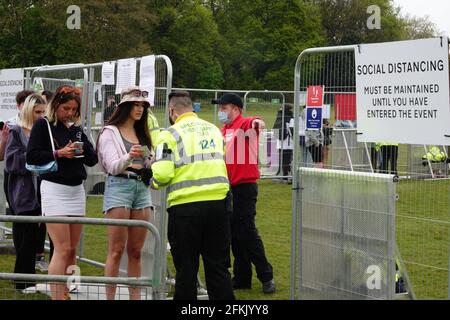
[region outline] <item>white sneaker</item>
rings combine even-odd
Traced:
[[[33,294],[37,293],[37,290],[35,286],[31,287],[28,287],[22,290],[21,292],[24,294]]]
[[[76,284],[71,284],[69,288],[69,292],[72,293],[78,293],[80,289],[80,286]]]

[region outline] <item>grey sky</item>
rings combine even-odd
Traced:
[[[394,0],[394,3],[398,6],[402,7],[402,14],[408,13],[413,16],[417,16],[422,17],[428,15],[431,21],[436,24],[437,28],[441,31],[441,35],[445,35],[450,36],[450,1],[446,0]]]

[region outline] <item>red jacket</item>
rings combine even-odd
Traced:
[[[258,166],[258,150],[259,130],[253,130],[251,125],[254,120],[260,118],[256,117],[245,118],[240,115],[231,124],[227,124],[221,129],[225,142],[225,154],[228,177],[232,187],[233,186],[245,183],[256,183],[260,176]]]

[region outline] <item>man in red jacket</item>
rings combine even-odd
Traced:
[[[255,266],[258,279],[262,282],[263,292],[267,294],[275,292],[275,286],[272,267],[266,257],[263,243],[255,226],[256,206],[258,190],[256,182],[259,178],[258,159],[258,145],[259,131],[265,128],[265,122],[257,117],[243,118],[242,113],[243,103],[239,95],[228,93],[211,103],[219,105],[218,120],[225,125],[221,130],[225,140],[226,148],[225,152],[227,169],[233,196],[233,212],[231,220],[232,244],[232,251],[234,256],[233,273],[233,288],[238,289],[251,289],[252,275],[252,262]]]

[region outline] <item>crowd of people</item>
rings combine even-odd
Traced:
[[[107,218],[149,221],[153,211],[150,188],[167,188],[169,221],[168,238],[176,271],[175,299],[196,299],[200,255],[204,261],[207,291],[210,299],[235,299],[233,290],[252,288],[252,263],[265,294],[276,292],[272,267],[265,255],[264,245],[255,225],[259,173],[257,161],[250,161],[257,154],[258,140],[246,140],[243,151],[237,149],[241,133],[253,132],[257,138],[266,123],[258,117],[242,117],[243,102],[237,94],[227,94],[212,102],[219,105],[219,119],[223,125],[222,129],[198,117],[193,111],[192,101],[188,92],[172,92],[169,97],[169,116],[172,127],[160,129],[147,98],[148,92],[135,86],[122,90],[120,103],[114,108],[98,138],[95,148],[81,128],[81,90],[71,86],[60,86],[54,93],[46,92],[21,91],[17,95],[18,115],[5,123],[1,131],[0,156],[5,162],[5,192],[11,214],[27,216],[83,217],[86,213],[86,198],[83,182],[87,177],[85,166],[99,165],[107,176],[105,185],[103,212]],[[52,244],[48,275],[70,275],[76,263],[76,254],[82,231],[82,225],[57,223],[13,223],[13,236],[16,253],[15,273],[33,274],[45,257],[43,248],[47,231]],[[108,231],[108,253],[105,268],[105,276],[118,277],[120,260],[126,248],[128,258],[128,277],[141,277],[141,253],[148,232],[143,228],[109,226]],[[70,300],[69,288],[65,283],[50,283],[51,295],[54,300]],[[141,293],[139,288],[129,287],[130,299],[141,299]],[[107,284],[107,299],[115,299],[116,286]],[[35,283],[16,281],[16,289],[25,289]],[[229,271],[231,251],[234,257],[232,277]],[[47,167],[38,174],[35,167]]]

